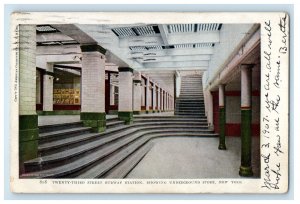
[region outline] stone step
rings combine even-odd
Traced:
[[[154,121],[190,121],[194,122],[195,121],[200,122],[207,121],[202,119],[191,117],[183,117],[179,116],[175,117],[173,116],[172,118],[168,117],[170,118],[164,118],[148,117],[135,117],[134,120],[135,122],[144,121],[148,122],[151,121],[151,122]]]
[[[39,134],[39,144],[43,144],[41,143],[52,141],[58,138],[61,139],[75,136],[87,133],[90,133],[92,129],[91,127],[74,127],[76,128],[72,128],[55,131],[48,132],[42,133]]]
[[[181,87],[188,87],[195,88],[202,87],[202,85],[203,87],[202,82],[182,82],[181,85]]]
[[[136,129],[132,130],[132,128],[136,126],[139,127],[138,125],[132,126],[125,125],[122,127],[120,127],[112,129],[102,133],[85,134],[74,137],[69,138],[55,141],[43,144],[44,145],[39,145],[39,151],[41,152],[40,156],[46,156],[57,153],[62,152],[69,149],[76,148],[82,145],[89,143],[96,142],[100,144],[105,144],[121,137],[126,136],[131,133],[135,133]],[[30,166],[29,162],[33,160],[30,160],[26,166]]]
[[[194,84],[198,85],[202,85],[203,84],[202,81],[198,80],[189,80],[187,81],[183,81],[182,80],[181,85],[194,85]]]
[[[178,110],[180,111],[175,111],[175,114],[184,114],[184,115],[188,114],[192,114],[195,115],[193,114],[205,116],[205,112],[198,111],[188,110]]]
[[[199,104],[193,103],[180,103],[179,105],[179,103],[175,105],[175,109],[185,108],[192,109],[190,108],[197,109],[203,109],[204,111],[205,107],[204,104],[197,103]]]
[[[176,99],[175,104],[175,105],[178,104],[185,104],[189,103],[189,104],[193,103],[194,104],[199,104],[197,105],[202,104],[204,105],[204,100],[200,99]]]
[[[198,105],[200,104],[196,105],[182,104],[176,104],[175,109],[190,109],[201,110],[205,110],[205,109],[204,105]]]
[[[194,98],[187,99],[184,98],[180,99],[176,99],[175,103],[178,104],[188,104],[186,103],[192,104],[190,103],[199,104],[203,104],[204,106],[204,100],[198,99],[192,99]]]
[[[182,111],[186,110],[191,111],[189,110],[200,112],[205,112],[205,108],[203,107],[204,108],[198,107],[175,107],[175,108],[174,112],[175,111],[181,110],[179,111],[183,110]]]
[[[179,96],[179,97],[187,95],[190,95],[195,96],[193,95],[200,96],[204,96],[203,93],[191,92],[186,93],[188,92],[181,92]]]
[[[78,122],[67,123],[57,124],[49,125],[39,126],[39,133],[43,133],[57,131],[64,130],[72,128],[82,127],[83,125],[84,124],[80,121]]]
[[[192,117],[184,116],[179,116],[171,115],[167,116],[161,115],[153,115],[155,116],[151,115],[134,115],[134,118],[138,118],[138,119],[140,118],[151,119],[151,118],[156,119],[154,118],[159,119],[175,119],[173,120],[181,119],[185,120],[192,119]]]
[[[56,153],[42,157],[41,157],[27,161],[24,163],[26,172],[44,170],[57,167],[64,164],[72,162],[82,157],[87,156],[92,152],[97,150],[102,147],[106,144],[112,143],[112,141],[113,141],[126,136],[129,136],[137,131],[137,130],[133,129],[135,130],[127,130],[117,134],[115,134],[110,137],[109,136],[105,137],[99,137],[97,141],[93,141],[76,147],[72,148]]]
[[[27,173],[23,174],[20,178],[56,178],[63,177],[65,178],[69,175],[79,171],[106,157],[116,151],[125,146],[129,148],[132,145],[128,145],[141,140],[136,140],[143,136],[150,135],[150,137],[142,137],[147,139],[144,143],[151,138],[152,138],[155,133],[159,134],[161,136],[172,135],[180,133],[180,132],[186,136],[187,136],[191,133],[204,136],[217,136],[211,132],[213,131],[208,130],[190,129],[174,130],[173,131],[166,129],[157,130],[153,130],[139,132],[131,135],[131,136],[123,138],[123,139],[105,146],[105,147],[99,149],[75,160],[66,160],[70,163],[65,163],[60,166],[45,170]],[[97,172],[98,176],[102,172]],[[42,160],[38,161],[42,163]]]
[[[116,134],[120,133],[118,132],[123,132],[131,127],[132,126],[128,126],[124,125],[123,126],[119,126],[108,128],[105,132],[101,133],[88,133],[66,138],[57,138],[57,140],[50,140],[49,142],[45,142],[39,145],[38,149],[39,155],[40,156],[44,156],[56,153],[72,148],[77,147],[85,143],[91,142],[100,138],[111,135]],[[121,120],[122,124],[125,124],[122,122]]]
[[[105,174],[101,177],[103,178],[110,179],[116,179],[125,178],[131,171],[144,157],[151,149],[154,145],[153,142],[150,141],[148,142],[129,156],[127,158],[111,169]]]
[[[114,134],[118,132],[122,131],[127,128],[130,128],[130,126],[125,125],[121,125],[123,126],[112,127],[106,130],[105,132],[101,133],[97,133],[99,136],[110,135]],[[44,142],[40,143],[42,144],[50,142],[52,142],[63,139],[67,139],[68,138],[58,137],[54,137],[53,139],[52,135],[48,135],[50,136],[44,138]],[[77,138],[75,137],[70,137],[73,138]],[[83,135],[82,133],[81,135]],[[78,136],[80,136],[79,134]]]
[[[195,107],[195,108],[199,107],[204,108],[205,106],[204,102],[196,102],[190,101],[192,102],[184,101],[184,102],[182,101],[180,102],[176,102],[175,107]]]
[[[180,94],[180,95],[185,94],[203,94],[203,91],[201,90],[187,90],[181,89]]]
[[[203,93],[199,93],[193,92],[195,93],[190,92],[186,93],[188,92],[181,92],[179,96],[180,97],[187,95],[190,96],[190,95],[193,96],[204,96]]]
[[[118,166],[125,167],[124,163],[129,163],[134,162],[131,166],[131,168],[127,166],[127,170],[123,168],[118,168],[119,175],[115,173],[113,178],[122,178],[122,176],[127,175],[133,167],[137,164],[136,160],[131,159],[130,162],[130,156],[136,151],[149,143],[150,140],[161,137],[179,136],[188,137],[215,137],[218,135],[212,134],[208,134],[204,135],[192,133],[185,133],[171,132],[167,134],[155,133],[149,133],[144,135],[130,144],[124,148],[118,151],[112,156],[95,164],[90,167],[88,167],[86,171],[81,171],[84,172],[79,174],[75,177],[80,178],[110,178],[105,175],[110,175],[108,171],[112,170]]]
[[[203,99],[195,98],[180,98],[182,99],[176,100],[176,103],[180,104],[183,103],[188,103],[203,104],[204,106],[204,101]]]
[[[199,127],[207,127],[207,123],[202,121],[154,121],[148,122],[150,121],[141,120],[143,121],[134,121],[135,124],[142,123],[146,125],[146,126],[153,125],[166,125],[164,126],[168,127],[168,125],[179,125],[177,126],[184,125],[191,125],[189,126],[193,125]]]
[[[195,80],[201,80],[201,77],[186,77],[188,78],[182,77],[182,81],[186,81]]]
[[[201,89],[186,89],[188,88],[184,89],[182,87],[181,92],[182,93],[203,93],[203,90]]]
[[[177,104],[176,103],[175,108],[174,110],[183,109],[192,109],[197,111],[202,110],[203,110],[204,112],[205,108],[204,104],[195,104],[179,103],[181,104]]]
[[[206,117],[205,114],[197,113],[182,112],[175,112],[175,115],[181,115],[188,116],[192,115],[204,118]]]
[[[175,102],[178,101],[191,100],[193,100],[196,101],[194,100],[198,101],[196,100],[200,101],[204,101],[204,97],[197,97],[199,96],[195,97],[188,97],[184,96],[186,97],[180,97],[176,98]]]
[[[41,157],[57,153],[72,148],[77,147],[83,144],[84,143],[99,139],[99,133],[89,133],[87,134],[83,134],[76,136],[68,138],[58,140],[49,142],[48,143],[40,144],[38,147],[38,153],[39,157]]]
[[[202,80],[196,79],[185,79],[187,80],[183,80],[182,79],[181,84],[188,83],[196,82],[197,83],[201,83],[202,85]]]
[[[127,147],[123,148],[117,152],[109,158],[105,160],[100,162],[96,165],[94,165],[88,169],[88,170],[83,173],[76,176],[78,178],[83,178],[81,179],[90,178],[99,178],[103,177],[105,173],[106,173],[110,170],[115,167],[119,164],[123,162],[126,162],[127,158],[129,157],[136,151],[140,148],[144,148],[142,147],[148,145],[146,143],[150,140],[147,138],[141,138],[143,139],[138,139],[131,144]],[[124,172],[122,173],[127,175],[129,172],[124,169],[120,169]]]
[[[184,109],[180,107],[176,107],[174,111],[176,112],[180,111],[180,112],[184,111],[191,112],[197,112],[198,113],[203,112],[204,113],[205,112],[204,108],[202,109],[198,109],[191,107],[185,107]]]
[[[187,108],[182,109],[184,108],[177,108],[173,111],[178,112],[186,112],[184,111],[190,112],[194,112],[203,113],[204,115],[205,111],[204,109],[195,109],[189,108],[191,109]]]
[[[196,113],[194,114],[198,113],[196,114],[201,114],[205,115],[205,111],[200,110],[186,109],[182,110],[184,109],[177,109],[176,108],[175,113]]]
[[[203,100],[203,95],[201,94],[180,94],[179,98],[202,98]]]
[[[200,88],[196,87],[198,88],[187,88],[181,87],[180,91],[182,92],[180,93],[184,93],[193,92],[191,93],[195,92],[198,93],[196,92],[200,93],[204,93],[203,92],[202,88],[198,87]]]
[[[117,139],[124,138],[125,136],[129,136],[137,132],[151,130],[155,129],[160,131],[164,130],[184,130],[186,129],[191,130],[206,131],[207,126],[203,126],[191,124],[167,124],[161,125],[157,123],[154,122],[146,124],[134,125],[134,127],[139,126],[141,128],[132,128],[128,130],[113,135],[109,137],[99,137],[99,140],[89,142],[82,145],[71,148],[66,149],[63,151],[41,157],[24,162],[26,172],[31,171],[44,169],[48,169],[60,165],[65,164],[66,160],[69,162],[90,152],[104,145]],[[67,147],[68,143],[63,146]],[[56,144],[52,143],[52,147]],[[57,144],[60,145],[62,144]]]
[[[203,100],[204,99],[203,95],[191,94],[185,94],[181,95],[177,98],[182,99],[191,99],[191,98]]]
[[[205,110],[204,104],[202,105],[194,105],[192,106],[188,104],[184,103],[176,103],[175,105],[175,109],[178,108],[187,109],[191,109],[191,108],[199,110],[199,109],[201,110]]]
[[[204,107],[204,105],[205,105],[203,101],[197,100],[178,100],[175,105],[178,105],[176,104],[181,105],[195,106],[199,106]]]
[[[203,91],[202,87],[194,86],[196,87],[181,87],[180,91],[182,92],[180,93],[185,92],[203,92]]]
[[[209,134],[190,133],[170,132],[166,134],[164,133],[147,133],[132,142],[128,145],[123,148],[121,148],[115,152],[112,156],[107,157],[100,161],[95,163],[87,168],[81,171],[80,173],[76,174],[76,178],[81,178],[85,179],[90,178],[108,178],[109,172],[111,170],[118,169],[117,171],[122,174],[120,175],[115,174],[115,178],[122,178],[122,176],[127,175],[130,171],[130,170],[139,162],[131,158],[130,162],[130,157],[137,151],[148,144],[150,140],[161,137],[173,137],[171,136],[180,137],[178,136],[187,137],[216,137],[216,134],[208,133]],[[125,167],[124,163],[131,163],[131,167],[124,168],[116,168],[120,165],[121,167]]]
[[[57,124],[47,125],[39,126],[39,133],[44,133],[56,131],[62,130],[66,130],[72,128],[81,127],[83,126],[83,122],[82,121],[78,121],[78,122],[65,123]],[[106,120],[106,124],[110,126],[110,124],[115,124],[120,123],[120,121],[117,117],[115,118],[110,118]]]
[[[188,83],[183,83],[181,84],[181,88],[194,89],[202,89],[203,88],[202,83],[194,82],[190,82]]]
[[[180,92],[180,94],[185,93],[203,93],[203,91],[198,89],[190,90],[192,89],[181,89]]]
[[[117,120],[115,121],[107,121],[106,124],[106,128],[109,129],[115,127],[121,126],[125,124],[124,121]]]

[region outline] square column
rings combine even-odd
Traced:
[[[164,111],[164,91],[165,90],[161,89],[161,111]]]
[[[168,107],[169,105],[169,112],[171,109],[171,95],[169,93],[169,102]]]
[[[170,101],[169,97],[169,93],[166,93],[166,110],[169,111],[169,99]]]
[[[36,25],[19,25],[19,32],[20,33],[19,40],[19,79],[19,143],[19,169],[20,173],[24,173],[24,161],[26,161],[37,157],[38,147],[38,137],[39,133],[38,126],[38,117],[36,113],[36,47]]]
[[[161,90],[159,86],[158,89],[158,96],[157,94],[158,98],[158,102],[157,106],[158,108],[158,112],[161,112]]]
[[[111,84],[110,85],[110,105],[114,105],[115,101],[115,86]]]
[[[44,75],[43,76],[43,112],[46,114],[53,111],[53,83],[54,77],[53,68],[53,64],[47,63],[47,69]]]
[[[160,107],[161,113],[164,109],[163,108],[163,90],[161,87],[160,92]]]
[[[156,86],[153,82],[153,87],[152,91],[153,89],[152,93],[153,107],[153,108],[152,112],[155,113],[156,111],[156,105],[157,107],[156,100]]]
[[[119,119],[124,120],[126,125],[127,124],[132,124],[133,120],[133,69],[129,67],[119,67],[119,98],[118,111],[118,115]]]
[[[106,50],[97,44],[91,45],[81,45],[82,57],[82,71],[81,82],[82,98],[80,118],[83,122],[84,126],[91,127],[94,132],[101,132],[105,131],[106,127],[105,101],[105,54]]]
[[[165,90],[164,93],[164,111],[167,111],[167,94]]]
[[[145,106],[146,112],[148,115],[149,111],[149,108],[151,100],[150,85],[150,81],[149,77],[147,77],[146,84],[146,94],[145,92],[146,97]]]
[[[169,93],[169,112],[171,109],[171,95]]]
[[[150,108],[149,106],[149,112],[152,113],[153,113],[153,84],[152,86],[150,81],[149,91],[150,90],[149,104]]]
[[[219,87],[219,124],[220,130],[219,141],[219,145],[218,149],[221,150],[226,150],[225,139],[225,132],[226,120],[225,97],[225,84],[220,84]]]
[[[133,114],[140,114],[141,112],[142,96],[141,75],[141,73],[139,72],[134,72],[133,89],[133,96],[134,94],[133,101]]]
[[[241,72],[241,164],[239,174],[240,176],[249,177],[253,176],[252,166],[251,161],[251,156],[252,136],[251,126],[252,118],[252,106],[251,102],[252,98],[251,96],[252,92],[252,69],[253,65],[242,65],[240,66]]]

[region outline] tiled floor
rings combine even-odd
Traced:
[[[240,178],[239,173],[241,149],[240,137],[227,137],[226,140],[227,150],[218,150],[218,145],[219,141],[218,138],[193,138],[189,137],[187,138],[162,138],[153,140],[155,145],[135,168],[127,176],[127,178],[137,178],[150,179],[154,178],[159,179],[180,179],[213,178]],[[259,138],[253,138],[253,162],[253,170],[255,177],[259,177],[259,162],[260,156],[258,146]]]

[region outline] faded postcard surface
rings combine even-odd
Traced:
[[[142,13],[138,12],[132,13],[62,13],[24,12],[11,15],[11,147],[11,191],[19,193],[229,193],[284,193],[288,191],[288,166],[289,40],[289,15],[283,12],[255,13],[179,13]]]

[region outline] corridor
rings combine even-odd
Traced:
[[[19,178],[97,178],[101,179],[116,178],[245,178],[260,178],[260,172],[260,85],[261,68],[260,59],[260,24],[239,24],[199,23],[186,24],[132,24],[125,25],[103,24],[60,24],[20,25],[20,46],[27,46],[20,50],[19,160]]]

